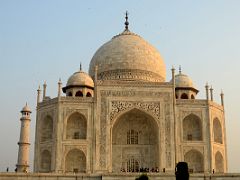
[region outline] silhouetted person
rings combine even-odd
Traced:
[[[9,167],[7,167],[6,172],[9,172]]]
[[[176,172],[175,170],[176,180],[189,180],[188,164],[185,162],[179,162],[176,166]]]

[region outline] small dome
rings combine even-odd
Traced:
[[[181,71],[180,69],[179,74],[175,75],[175,85],[176,87],[187,88],[192,88],[196,89],[195,88],[192,81],[189,77],[189,76],[186,75],[181,73]],[[172,83],[172,80],[171,81]]]
[[[92,59],[90,63],[89,71],[89,75],[93,78],[96,65],[98,68],[98,79],[102,79],[104,80],[108,79],[117,80],[128,80],[132,81],[136,80],[145,81],[160,82],[164,82],[166,78],[166,71],[164,62],[159,52],[155,48],[142,38],[138,35],[133,33],[127,30],[120,34],[115,36],[109,41],[103,45],[97,50]]]
[[[26,105],[22,108],[21,112],[30,112],[31,114],[31,109],[30,108],[27,104],[26,102]]]
[[[94,87],[94,83],[91,77],[86,73],[80,70],[81,71],[76,72],[68,79],[66,87],[73,86],[85,86],[93,88]]]

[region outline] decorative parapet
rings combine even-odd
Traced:
[[[66,103],[91,103],[95,100],[94,99],[93,97],[74,97],[68,96],[64,97],[65,96],[58,98],[59,97],[54,98],[41,102],[38,104],[38,108],[41,107],[39,108],[43,107],[59,103],[59,102],[63,103],[61,102]]]

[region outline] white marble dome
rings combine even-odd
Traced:
[[[103,45],[97,50],[92,59],[90,63],[89,72],[89,76],[93,77],[95,73],[95,67],[98,66],[98,79],[105,80],[116,80],[141,81],[164,82],[166,78],[166,70],[164,62],[159,52],[151,45],[138,35],[133,33],[126,29],[124,32],[120,34],[115,36],[109,41]]]
[[[86,73],[80,70],[81,71],[76,72],[68,79],[66,87],[73,86],[83,86],[92,87],[92,88],[94,87],[94,83],[91,77]]]
[[[175,86],[178,87],[193,88],[195,88],[191,79],[187,75],[183,74],[180,72],[179,74],[175,75]]]

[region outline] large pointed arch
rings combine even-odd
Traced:
[[[41,172],[51,172],[51,155],[50,151],[46,150],[44,150],[41,154],[41,162],[40,166],[41,168]]]
[[[222,132],[222,127],[220,122],[218,118],[215,118],[213,121],[213,128],[214,142],[222,144],[223,143]]]
[[[201,141],[202,139],[202,124],[201,120],[197,115],[193,114],[189,114],[183,119],[182,124],[183,140],[186,141]]]
[[[75,148],[75,149],[70,150],[66,155],[65,160],[65,172],[85,173],[86,171],[86,157],[83,151],[80,150]]]
[[[43,142],[47,141],[52,140],[53,136],[53,118],[49,115],[47,115],[40,123],[41,124],[40,126],[41,128],[40,141]]]
[[[87,135],[87,121],[85,117],[81,114],[77,112],[75,112],[69,116],[67,120],[66,133],[66,139],[86,139]]]
[[[153,117],[141,110],[135,108],[126,112],[117,118],[114,122],[112,130],[112,168],[113,172],[120,172],[121,170],[134,172],[138,171],[140,167],[144,167],[148,168],[159,167],[159,130],[158,125],[156,121]]]
[[[193,150],[188,151],[184,156],[184,161],[188,163],[189,170],[194,173],[200,173],[204,171],[204,159],[202,153],[201,153],[198,151],[193,149]]]

